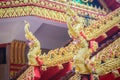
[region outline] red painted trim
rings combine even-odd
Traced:
[[[21,67],[27,65],[25,64],[10,64],[10,66],[16,66]]]
[[[4,44],[0,44],[0,48],[4,48],[11,43],[6,43]]]
[[[103,41],[103,39],[104,41],[106,37],[102,35],[99,36],[99,37],[94,40],[99,43]]]
[[[109,8],[114,2],[115,4],[115,0],[105,0],[105,1],[107,4]]]
[[[112,10],[114,10],[119,7],[120,7],[120,4],[115,1],[117,0],[104,0],[109,8]]]
[[[112,35],[117,31],[120,30],[118,26],[114,26],[114,27],[107,31],[106,33],[108,37]]]
[[[7,2],[9,0],[0,0],[0,2]]]
[[[21,69],[15,69],[11,68],[10,71],[19,71]]]

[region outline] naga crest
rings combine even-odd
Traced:
[[[28,64],[31,65],[38,65],[38,64],[35,59],[37,59],[35,58],[41,54],[41,50],[40,47],[41,49],[40,43],[37,39],[33,34],[33,33],[29,31],[30,24],[26,21],[25,22],[25,35],[26,39],[30,42],[28,44],[30,48],[28,54],[28,62],[29,60]]]

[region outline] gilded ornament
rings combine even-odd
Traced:
[[[39,55],[41,54],[41,50],[40,49],[41,47],[39,42],[36,38],[29,30],[30,24],[26,21],[25,20],[26,25],[25,23],[25,32],[26,34],[25,35],[26,39],[30,41],[29,44],[30,49],[28,55],[28,57],[29,63],[27,64],[32,65],[38,65],[38,64],[35,58]]]
[[[29,26],[30,26],[28,22],[26,22],[25,29],[26,34],[25,37],[29,40],[30,40],[29,46],[30,48],[28,55],[29,65],[40,66],[37,62],[35,58],[38,57],[43,61],[42,67],[42,70],[47,70],[47,68],[54,66],[58,66],[61,68],[63,68],[62,64],[66,63],[72,60],[74,60],[73,66],[74,65],[76,69],[76,73],[78,72],[81,74],[90,74],[95,67],[95,72],[101,75],[105,74],[111,71],[112,70],[116,69],[120,66],[118,65],[120,61],[119,57],[115,58],[108,60],[106,52],[110,52],[108,51],[111,46],[113,46],[112,49],[120,40],[119,38],[116,42],[114,42],[109,46],[98,53],[99,55],[100,56],[90,59],[90,58],[92,51],[89,47],[88,40],[92,39],[93,38],[97,38],[100,34],[105,32],[107,28],[108,31],[109,29],[113,27],[111,26],[119,21],[119,18],[115,18],[112,16],[114,19],[112,20],[118,20],[110,24],[106,23],[106,24],[99,23],[102,24],[99,29],[94,27],[89,28],[85,28],[85,29],[81,26],[83,26],[82,22],[83,22],[82,18],[78,17],[76,13],[69,8],[67,8],[68,22],[67,21],[68,28],[68,32],[71,37],[72,39],[73,37],[73,41],[66,47],[59,48],[52,50],[49,51],[48,54],[41,54],[41,47],[39,42],[35,36],[29,31]],[[66,19],[66,15],[64,15],[63,14],[65,13],[58,13],[57,11],[49,10],[45,8],[41,8],[41,15],[45,17],[46,18],[53,18],[56,20],[60,20],[60,17],[59,15],[62,15],[62,16],[61,17],[64,19]],[[97,43],[93,43],[93,44],[95,51],[98,47],[98,45]],[[84,32],[86,37],[87,35],[87,41],[86,39],[82,34],[82,36],[78,33],[83,32],[84,35]],[[116,54],[117,57],[118,55],[115,50],[114,56],[114,58]],[[47,11],[52,11],[48,13],[50,13],[48,17],[47,13]],[[107,21],[106,18],[102,21],[105,22]],[[119,46],[115,49],[117,50]],[[31,7],[30,8],[28,11],[30,11]],[[36,10],[35,8],[33,11]],[[37,12],[33,13],[36,14],[36,13]],[[116,11],[115,15],[117,13]],[[116,61],[117,63],[114,62]],[[81,18],[81,22],[80,20]],[[102,25],[102,29],[101,27]],[[90,32],[92,33],[89,33]]]

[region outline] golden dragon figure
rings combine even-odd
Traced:
[[[38,63],[36,61],[36,56],[39,56],[41,53],[41,48],[40,43],[36,37],[32,34],[33,33],[29,31],[30,24],[26,21],[25,22],[25,34],[26,32],[25,36],[28,41],[29,39],[29,44],[28,44],[30,48],[28,54],[28,62],[29,60],[28,64],[31,65],[38,65]]]
[[[47,55],[45,52],[42,56],[40,47],[41,49],[40,43],[37,39],[29,30],[29,23],[25,21],[26,25],[25,26],[25,30],[26,36],[25,34],[26,39],[30,41],[31,43],[29,45],[30,49],[28,55],[29,65],[39,65],[36,59],[36,57],[37,57],[44,62],[43,63],[42,66],[41,66],[43,70],[46,70],[48,67],[57,66],[60,68],[64,68],[62,66],[63,63],[66,63],[72,60],[73,60],[73,66],[75,67],[75,71],[80,73],[81,74],[88,74],[92,73],[93,69],[96,69],[95,72],[100,75],[104,74],[105,73],[101,73],[99,65],[100,66],[101,64],[96,61],[98,61],[102,59],[95,60],[96,58],[89,59],[92,52],[91,48],[89,48],[89,46],[88,41],[93,38],[96,38],[96,36],[100,35],[100,31],[102,31],[102,33],[105,33],[107,31],[103,29],[106,29],[108,26],[110,30],[111,26],[116,24],[114,23],[118,23],[118,21],[120,18],[120,17],[116,18],[115,16],[120,16],[119,13],[120,9],[119,7],[118,12],[113,12],[113,13],[107,16],[107,19],[109,16],[109,19],[106,20],[106,17],[102,20],[99,21],[102,21],[101,24],[106,21],[108,20],[117,20],[115,21],[104,28],[102,29],[100,25],[99,27],[99,31],[97,27],[92,27],[84,28],[83,25],[83,21],[82,23],[79,17],[76,13],[71,10],[69,6],[67,9],[68,20],[67,18],[68,32],[71,38],[73,38],[73,40],[69,45],[65,47],[59,48],[52,50],[49,51]],[[93,45],[94,47],[94,51],[99,47],[95,41]],[[88,32],[90,32],[91,30],[91,32],[89,36]],[[111,70],[109,69],[107,72],[108,72]],[[119,62],[119,58],[117,58],[118,60]],[[92,32],[93,35],[91,35]],[[117,69],[119,67],[118,65]],[[108,24],[103,24],[106,25]],[[98,30],[99,32],[96,31]],[[94,35],[93,33],[94,31]],[[105,70],[104,72],[106,72]],[[103,28],[103,25],[102,26]],[[95,66],[92,66],[93,65]]]
[[[101,64],[101,62],[103,58],[99,58],[95,58],[96,56],[91,59],[90,60],[90,56],[92,52],[90,48],[88,46],[87,40],[88,42],[90,39],[94,39],[98,37],[102,34],[103,34],[109,30],[115,25],[119,23],[120,19],[120,8],[119,8],[115,11],[112,13],[108,15],[103,19],[97,21],[94,25],[90,25],[89,27],[85,28],[84,28],[82,23],[81,25],[80,19],[75,12],[70,9],[70,7],[68,7],[67,12],[69,13],[67,13],[69,17],[67,21],[68,29],[69,29],[68,32],[70,36],[74,39],[78,39],[82,41],[81,43],[84,43],[85,46],[82,48],[80,48],[80,49],[76,55],[74,55],[73,59],[75,68],[77,73],[78,71],[81,74],[89,74],[93,72],[97,73],[99,75],[103,75],[110,72],[114,71],[114,70],[119,68],[120,67],[119,62],[119,50],[118,52],[119,46],[117,46],[117,51],[115,50],[113,50],[117,52],[113,52],[114,57],[117,54],[118,57],[113,59],[111,58],[104,63],[106,64]],[[94,47],[94,52],[98,47],[98,45],[95,41],[93,45]],[[112,44],[111,44],[112,46],[111,47],[115,46],[114,45],[114,43],[119,43],[119,39],[118,39]],[[101,57],[104,55],[102,55],[98,53],[99,56]],[[81,31],[83,33],[81,34],[85,34],[84,35],[80,35]],[[104,50],[105,53],[106,52],[108,50]],[[115,65],[114,62],[117,61],[117,62]],[[109,48],[107,48],[109,51],[110,46]],[[107,68],[108,67],[110,68]]]

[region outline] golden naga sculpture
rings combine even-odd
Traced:
[[[82,35],[79,35],[81,31],[82,32],[84,28],[84,18],[78,16],[77,13],[75,13],[72,9],[71,11],[69,4],[67,7],[67,13],[66,11],[67,16],[67,20],[68,32],[70,36],[70,37],[74,38],[72,37],[76,38],[80,36]]]
[[[70,45],[68,46],[63,48],[51,50],[47,53],[49,54],[44,53],[42,56],[41,51],[40,47],[41,49],[40,43],[37,39],[29,30],[30,24],[26,21],[25,20],[26,25],[25,23],[25,33],[26,33],[25,35],[26,39],[30,41],[29,46],[30,47],[28,55],[28,62],[29,60],[28,64],[31,65],[38,66],[42,66],[42,69],[45,70],[49,67],[55,66],[59,66],[57,67],[62,68],[62,64],[65,63],[70,62],[68,61],[72,60],[73,56],[73,54],[74,49],[72,48],[76,46]],[[43,62],[42,65],[39,65],[38,63],[39,59],[38,62],[36,59],[37,57]]]
[[[81,74],[89,74],[93,72],[97,73],[99,75],[103,75],[112,71],[119,68],[120,67],[119,58],[110,58],[111,59],[106,62],[107,63],[101,64],[100,61],[103,61],[105,56],[101,54],[97,53],[102,57],[99,59],[95,59],[97,58],[93,59],[95,58],[90,59],[90,56],[92,52],[90,48],[89,49],[87,41],[91,39],[96,38],[100,36],[100,33],[104,33],[109,30],[116,24],[120,21],[120,17],[118,18],[117,18],[119,15],[120,8],[118,9],[119,11],[117,11],[117,10],[112,13],[108,15],[104,18],[102,23],[98,24],[96,24],[96,26],[100,25],[98,26],[101,28],[93,27],[91,26],[87,28],[83,28],[83,26],[80,26],[80,22],[79,18],[75,12],[73,12],[68,6],[68,10],[67,13],[69,17],[67,21],[69,22],[67,22],[68,28],[68,32],[71,37],[72,39],[73,37],[73,43],[76,39],[82,43],[79,45],[83,45],[81,44],[87,45],[81,48],[77,51],[77,55],[76,53],[73,58],[74,64],[73,64],[75,68],[77,73],[79,72]],[[95,41],[93,45],[94,47],[94,52],[98,47],[98,45]],[[114,55],[118,55],[116,56],[118,57],[119,52],[117,50],[117,54],[116,51]],[[113,43],[113,44],[116,43],[120,42],[118,40]],[[86,35],[81,35],[80,33],[82,30],[82,34],[86,33],[84,34]],[[108,24],[107,19],[111,23]],[[106,22],[107,24],[103,24],[103,22]],[[108,48],[104,48],[109,50],[110,48],[110,47]],[[106,52],[108,50],[104,50],[105,53]],[[117,61],[116,65],[115,63],[114,65],[115,61]],[[102,21],[100,20],[99,20],[97,21]],[[89,31],[90,35],[88,33]],[[111,48],[113,46],[112,44]],[[97,57],[97,56],[98,55],[94,56]],[[113,22],[110,21],[112,20]],[[119,49],[118,47],[117,49]],[[114,20],[116,21],[113,21]],[[110,67],[111,66],[113,67]],[[107,68],[108,67],[110,68]]]
[[[29,46],[30,48],[28,55],[29,65],[40,66],[42,66],[42,69],[45,70],[49,67],[56,66],[58,66],[60,69],[63,68],[62,65],[64,63],[66,63],[72,60],[73,60],[73,56],[74,54],[78,55],[78,53],[82,55],[85,51],[86,53],[85,55],[89,54],[86,52],[88,49],[88,44],[84,38],[80,37],[77,39],[76,39],[68,45],[69,46],[64,47],[57,49],[59,48],[52,50],[50,50],[47,55],[45,52],[43,55],[41,53],[40,44],[36,37],[30,32],[28,28],[30,27],[28,26],[30,26],[28,22],[26,22],[25,29],[26,35],[24,36],[28,39],[26,40],[30,40]],[[38,65],[38,63],[36,59],[37,56],[43,63],[42,65]],[[77,60],[77,57],[76,58]]]
[[[26,32],[25,36],[28,41],[29,39],[29,44],[28,44],[30,48],[28,54],[28,62],[29,60],[28,64],[31,65],[38,65],[37,60],[36,62],[36,57],[40,55],[41,54],[41,50],[40,47],[41,49],[40,43],[37,39],[32,33],[32,32],[29,31],[30,24],[26,21],[25,22],[25,34]]]
[[[85,36],[81,36],[80,33],[80,32],[84,33],[83,30],[84,28],[83,23],[84,21],[80,19],[79,15],[78,17],[76,13],[71,10],[69,6],[68,5],[67,12],[68,18],[67,22],[68,28],[68,32],[71,37],[72,39],[73,37],[73,43],[79,44],[80,46],[80,48],[76,51],[78,52],[74,55],[73,59],[74,63],[73,64],[75,68],[76,72],[80,72],[82,74],[89,74],[90,72],[88,69],[88,68],[85,63],[86,58],[87,59],[89,59],[90,55],[90,51],[91,52],[88,46],[88,43],[86,39],[85,40]]]
[[[73,60],[73,55],[75,55],[74,58],[75,61],[76,59],[75,63],[78,67],[78,71],[79,71],[83,73],[89,72],[85,66],[85,64],[78,65],[76,62],[78,60],[79,56],[81,60],[82,63],[84,63],[84,58],[86,58],[87,59],[90,54],[89,54],[88,50],[90,51],[92,51],[88,49],[88,42],[81,36],[79,34],[79,30],[81,31],[83,30],[82,25],[81,27],[81,22],[79,22],[79,18],[77,15],[77,18],[75,13],[75,16],[73,11],[73,13],[74,14],[70,14],[70,16],[72,15],[74,17],[74,15],[77,19],[74,20],[74,18],[73,20],[74,24],[73,24],[75,27],[73,30],[71,23],[68,23],[69,33],[70,31],[70,36],[74,37],[73,43],[72,41],[67,47],[64,47],[59,49],[55,49],[48,52],[48,54],[44,53],[42,56],[41,53],[40,44],[36,37],[30,32],[28,28],[31,26],[29,24],[26,20],[25,23],[26,23],[25,28],[26,36],[25,34],[26,39],[30,41],[29,45],[30,49],[28,55],[29,65],[33,65],[38,66],[38,65],[40,66],[37,61],[36,58],[37,57],[43,62],[42,65],[41,64],[43,70],[45,70],[49,67],[54,66],[59,66],[59,68],[62,68],[62,64],[65,63],[69,62],[69,61]],[[78,31],[78,29],[75,29],[75,28],[79,27],[79,29]],[[69,10],[71,9],[68,9],[68,14],[69,14]],[[83,71],[81,71],[82,69],[83,68],[84,68]],[[82,54],[83,57],[80,57]],[[83,65],[82,66],[82,67],[79,66]],[[75,31],[77,30],[77,32]],[[71,13],[71,10],[70,12]],[[71,18],[72,20],[72,17]]]
[[[71,62],[69,61],[73,60],[73,67],[75,67],[75,69],[76,73],[85,74],[91,74],[93,71],[100,75],[107,73],[105,72],[110,72],[111,69],[115,70],[116,65],[113,67],[110,67],[109,64],[107,64],[112,62],[110,61],[114,61],[117,60],[117,64],[120,62],[119,59],[120,58],[111,58],[111,59],[107,61],[103,58],[105,57],[104,55],[106,54],[99,54],[100,58],[95,58],[98,56],[96,56],[91,59],[90,58],[92,51],[91,47],[90,49],[89,46],[88,41],[93,38],[97,38],[95,37],[101,34],[98,33],[101,31],[102,31],[102,33],[106,31],[105,29],[108,27],[110,27],[114,24],[118,22],[119,19],[117,19],[115,16],[115,20],[117,20],[117,21],[115,21],[109,25],[106,24],[106,27],[102,29],[100,25],[99,31],[98,32],[97,28],[93,29],[93,27],[85,28],[83,27],[84,21],[80,19],[80,18],[76,13],[71,10],[69,6],[68,5],[67,12],[68,18],[67,22],[68,28],[68,32],[71,38],[73,38],[73,40],[68,46],[51,50],[47,53],[41,54],[41,49],[40,43],[37,39],[29,30],[29,26],[30,26],[28,22],[26,20],[25,23],[26,23],[25,28],[26,36],[25,34],[26,39],[30,41],[29,45],[30,49],[28,55],[29,65],[40,66],[41,66],[43,70],[48,70],[46,69],[53,66],[57,66],[61,69],[63,68],[62,64],[64,63]],[[95,41],[93,45],[94,51],[98,48],[98,45]],[[105,61],[104,65],[100,63],[102,59],[105,60]],[[105,67],[108,66],[111,68],[108,70]],[[39,60],[43,62],[42,64],[39,64]],[[87,33],[91,31],[89,30],[92,30],[90,34],[90,35]],[[115,50],[115,55],[118,56],[118,55]],[[118,14],[120,14],[116,12],[114,15]],[[118,68],[120,65],[117,65],[117,67]],[[116,49],[120,49],[120,47]],[[93,35],[91,35],[92,32]],[[115,42],[116,43],[120,41]],[[35,59],[38,58],[38,60]],[[106,52],[105,49],[104,51]],[[113,15],[112,13],[111,15]],[[94,32],[96,33],[93,33]],[[97,35],[94,35],[95,34]],[[102,71],[104,72],[101,72]]]

